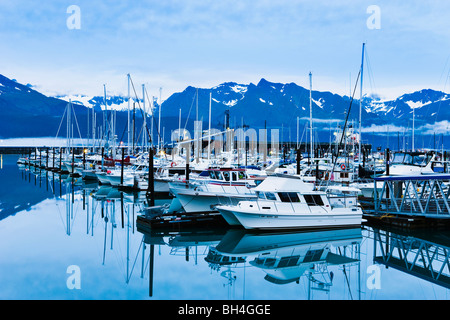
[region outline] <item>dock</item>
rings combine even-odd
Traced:
[[[396,175],[379,176],[374,178],[374,188],[373,197],[358,198],[363,211],[363,217],[368,223],[402,227],[407,228],[420,228],[427,227],[438,228],[450,226],[450,173],[432,173],[400,176]],[[138,218],[139,222],[145,227],[156,229],[164,228],[171,229],[189,228],[193,226],[208,227],[227,225],[223,218],[218,212],[196,213],[189,214],[185,212],[181,213],[172,213],[151,218],[145,214]],[[48,147],[34,148],[27,147],[20,152],[29,155],[26,165],[40,170],[44,169],[52,172],[74,176],[79,175],[74,170],[68,171],[62,164],[62,151],[58,149],[60,153],[52,152],[50,156]],[[75,163],[75,157],[78,156],[78,162],[85,162],[83,149],[73,149],[71,164]],[[18,153],[17,148],[11,148],[10,153]],[[130,188],[122,185],[118,189],[125,189]],[[153,192],[153,197],[157,196],[157,192]],[[154,171],[153,166],[148,172]],[[34,150],[34,157],[30,156]],[[169,193],[163,196],[169,197]],[[150,189],[146,189],[151,194]],[[153,163],[152,159],[149,163]]]
[[[137,216],[136,222],[139,229],[146,230],[178,230],[176,231],[198,228],[206,228],[211,229],[228,227],[228,224],[219,212],[213,212],[191,213],[172,213],[156,215],[157,216],[141,215]]]
[[[370,222],[411,228],[418,227],[444,227],[450,225],[450,174],[418,174],[420,175],[402,176],[383,176],[374,178],[374,187],[377,182],[382,182],[382,188],[374,192],[373,208],[366,208],[365,213],[365,218]]]

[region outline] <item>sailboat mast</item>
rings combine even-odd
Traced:
[[[106,140],[107,142],[108,136],[108,127],[107,120],[108,122],[107,109],[106,91],[106,85],[104,83],[104,104],[105,106],[103,122],[104,121],[103,127],[104,135],[104,144]]]
[[[182,111],[180,107],[179,110],[179,122],[178,135],[178,139],[176,140],[181,141],[182,137],[181,139],[181,111]]]
[[[313,155],[313,131],[312,112],[312,74],[310,71],[309,75],[310,85],[310,98],[309,96],[310,104],[310,158],[312,161]]]
[[[142,84],[142,89],[143,107],[144,118],[143,121],[143,126],[142,145],[144,151],[147,145],[146,140],[147,142],[147,123],[146,121],[147,115],[145,107],[145,84]]]
[[[70,126],[71,122],[71,99],[69,99],[69,102],[67,106],[67,154],[68,154],[71,147],[71,136],[70,132],[71,132]]]
[[[130,153],[130,147],[131,133],[130,128],[131,130],[130,121],[130,111],[131,107],[130,105],[131,101],[130,88],[130,74],[127,74],[128,80],[128,120],[127,124],[128,132],[128,145],[127,143],[128,151],[129,155]]]
[[[199,141],[199,137],[201,134],[202,133],[198,134],[197,133],[197,138],[194,145],[195,145],[195,155],[196,163],[199,163],[200,151],[200,146],[201,142]],[[194,125],[194,131],[198,131],[197,127],[195,126],[198,126],[198,88],[196,88],[196,125]],[[194,134],[195,136],[195,133]]]
[[[162,108],[161,93],[162,89],[160,86],[159,92],[160,90],[159,105],[159,110],[158,127],[158,151],[160,150],[161,146],[161,106]]]
[[[414,141],[415,141],[414,133],[415,131],[415,109],[413,106],[413,111],[412,128],[412,151],[416,150],[415,149]]]
[[[362,136],[361,119],[362,113],[363,93],[363,71],[364,59],[364,55],[365,43],[363,43],[362,50],[361,68],[360,89],[359,117],[359,136],[358,155],[358,161],[360,164],[361,160],[361,150]]]
[[[208,161],[210,160],[211,152],[211,118],[211,108],[212,92],[210,92],[209,110],[209,120],[208,137]]]

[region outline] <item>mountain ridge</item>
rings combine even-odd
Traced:
[[[181,127],[191,130],[196,119],[203,120],[203,128],[207,128],[211,92],[212,127],[223,129],[228,121],[230,127],[267,128],[281,128],[286,130],[283,139],[295,140],[298,118],[303,132],[309,121],[309,90],[292,82],[288,83],[277,83],[261,78],[257,84],[252,83],[244,84],[231,81],[222,83],[210,88],[197,88],[189,85],[182,91],[171,94],[161,105],[161,126],[166,129],[165,139],[170,141],[170,131],[178,128],[181,121]],[[14,137],[35,135],[40,136],[50,136],[55,133],[68,101],[72,102],[78,115],[86,122],[92,108],[100,120],[106,97],[80,95],[48,97],[34,90],[32,84],[23,85],[0,74],[0,137]],[[418,91],[404,94],[392,100],[384,100],[371,96],[364,96],[361,110],[362,126],[367,129],[389,125],[399,128],[411,128],[413,110],[416,128],[450,119],[450,94],[432,89],[423,89]],[[314,127],[326,142],[331,127],[343,124],[350,105],[350,98],[327,91],[311,90]],[[117,110],[120,127],[116,131],[122,131],[127,121],[128,97],[117,95],[106,96],[107,110]],[[350,123],[356,123],[359,115],[359,100],[355,99],[352,104],[349,119]],[[130,104],[135,110],[134,115],[142,120],[142,100],[135,98]],[[25,127],[36,121],[47,124],[45,129],[35,130]],[[153,99],[153,110],[155,114],[154,125],[156,129],[159,112],[157,101]],[[149,102],[146,100],[146,109],[149,110]],[[82,131],[87,132],[86,123]],[[11,127],[18,127],[22,130],[15,130]]]

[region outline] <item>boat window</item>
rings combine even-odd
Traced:
[[[245,174],[242,172],[238,172],[238,175],[239,179],[245,179]]]
[[[265,199],[264,200],[266,199],[264,193],[262,192],[257,191],[256,194],[257,197],[261,199]]]
[[[403,153],[395,153],[392,160],[392,163],[403,163],[404,161],[405,154]]]
[[[349,178],[349,173],[347,172],[340,172],[340,178]]]
[[[305,195],[304,196],[305,200],[309,206],[320,206],[324,205],[324,204],[320,195],[311,195],[307,194]]]
[[[300,257],[300,256],[296,255],[298,256],[294,256],[282,257],[279,262],[277,267],[279,268],[295,266],[297,263]]]
[[[237,181],[237,173],[236,172],[232,172],[232,181]]]
[[[308,250],[303,261],[303,262],[307,262],[318,261],[322,255],[324,251],[325,250],[321,249],[319,250]]]
[[[264,262],[264,266],[269,267],[275,266],[274,265],[276,261],[276,259],[272,258],[266,258]]]
[[[216,171],[215,174],[216,179],[221,180],[223,180],[222,173],[218,171]]]
[[[274,258],[263,258],[259,257],[254,259],[254,263],[257,265],[268,267],[273,267],[275,265],[276,259]]]
[[[269,200],[276,200],[275,194],[274,193],[266,192],[265,195],[268,201]]]
[[[425,155],[415,155],[413,158],[413,164],[416,165],[421,165],[425,163]]]
[[[209,175],[211,179],[215,179],[215,172],[214,171],[210,171],[209,174]]]
[[[282,202],[300,202],[300,200],[297,193],[293,192],[279,192],[278,194]]]
[[[257,180],[254,180],[255,185],[257,186],[264,180],[260,180],[256,179]]]
[[[228,172],[223,172],[223,175],[226,181],[230,181],[230,173]]]
[[[412,156],[409,154],[405,154],[404,161],[405,164],[412,164],[413,160]]]
[[[185,174],[185,169],[169,169],[169,176],[176,175],[174,174],[183,175]]]

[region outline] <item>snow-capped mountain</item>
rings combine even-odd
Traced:
[[[89,96],[78,94],[80,95],[60,95],[53,97],[67,102],[71,101],[72,103],[82,105],[88,108],[93,108],[101,110],[105,110],[105,98],[100,96]],[[107,110],[127,111],[129,107],[128,102],[128,97],[117,95],[112,96],[107,96],[106,99]],[[130,104],[131,109],[133,105],[133,102],[137,102],[137,100],[131,99]],[[138,101],[142,104],[142,99]]]
[[[195,119],[203,120],[203,129],[208,127],[210,96],[211,95],[212,127],[221,130],[227,125],[232,128],[244,127],[257,129],[264,128],[276,128],[283,132],[283,139],[295,141],[297,132],[297,120],[299,124],[300,137],[304,134],[309,122],[309,90],[294,83],[275,83],[262,79],[256,84],[242,84],[234,82],[226,82],[210,88],[196,88],[189,85],[184,91],[175,93],[163,102],[161,109],[161,125],[165,130],[166,139],[170,140],[170,131],[178,128],[181,122],[181,127],[192,130]],[[104,108],[104,97],[100,96],[90,97],[82,95],[47,97],[34,90],[31,85],[23,85],[0,75],[0,137],[39,136],[53,136],[56,132],[68,100],[74,103],[81,128],[83,124],[86,130],[88,120],[86,116],[92,108],[99,114],[97,118],[101,119],[101,112]],[[414,110],[415,127],[420,135],[420,128],[429,128],[421,132],[429,133],[432,125],[439,123],[441,129],[450,117],[450,94],[429,89],[405,94],[394,100],[384,100],[371,96],[365,96],[362,105],[362,125],[366,132],[385,131],[388,125],[404,132],[412,126],[412,119]],[[328,141],[331,131],[343,124],[350,107],[350,98],[333,93],[312,90],[312,112],[314,124],[319,140]],[[126,125],[126,112],[120,112],[128,110],[128,98],[121,96],[106,96],[108,110],[119,110],[117,131],[124,132]],[[350,124],[357,125],[359,116],[359,100],[353,100],[349,117]],[[154,102],[156,116],[159,111],[157,103]],[[433,131],[447,135],[447,131]],[[36,121],[44,125],[36,127]],[[140,117],[142,112],[137,112],[135,116]]]
[[[374,99],[367,101],[368,103],[365,107],[367,112],[376,114],[394,119],[398,122],[399,119],[411,117],[412,110],[419,119],[425,117],[432,117],[439,114],[437,112],[442,112],[440,119],[446,111],[444,107],[449,104],[450,95],[443,92],[431,90],[432,89],[425,89],[413,93],[405,94],[395,100],[389,101],[383,101]]]

